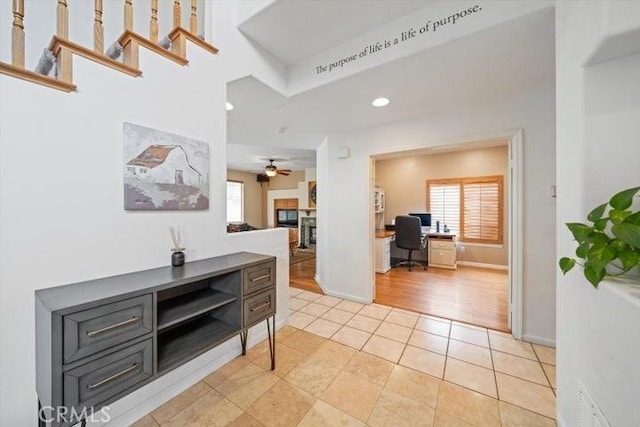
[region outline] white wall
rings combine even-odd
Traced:
[[[77,93],[67,94],[0,75],[0,344],[0,426],[36,425],[34,290],[90,279],[168,265],[171,243],[167,226],[178,225],[186,231],[187,261],[245,250],[278,256],[278,323],[283,324],[288,314],[288,238],[286,230],[268,230],[227,235],[225,227],[226,123],[225,99],[226,81],[240,69],[256,67],[266,74],[278,75],[256,53],[247,54],[248,45],[234,46],[235,30],[228,24],[217,27],[219,55],[214,56],[192,45],[188,46],[189,66],[185,68],[145,50],[141,51],[142,78],[133,78],[80,58],[74,58],[74,78],[79,88]],[[177,212],[126,212],[123,208],[123,170],[122,125],[125,121],[167,131],[208,142],[210,146],[210,209],[205,211]],[[232,340],[112,405],[113,425],[127,425],[240,353],[239,340]],[[216,2],[222,13],[229,4]],[[231,17],[218,14],[217,19],[223,22]],[[254,342],[259,332],[252,332]]]
[[[639,185],[640,131],[640,55],[619,57],[616,45],[625,39],[618,36],[605,40],[600,37],[608,32],[607,25],[614,28],[618,26],[608,21],[610,16],[626,19],[632,15],[636,32],[640,27],[640,20],[631,13],[637,6],[630,2],[558,2],[556,11],[557,21],[556,41],[557,63],[557,168],[558,190],[557,229],[557,256],[571,256],[575,250],[575,243],[563,223],[583,221],[590,209],[608,200],[616,191]],[[640,426],[640,408],[637,404],[640,373],[637,362],[640,350],[640,309],[637,298],[626,298],[611,285],[603,284],[595,291],[582,275],[579,267],[564,277],[557,269],[558,332],[557,373],[558,392],[557,405],[559,426],[573,426],[578,424],[578,381],[582,382],[611,426]],[[584,67],[595,50],[601,58],[608,58],[608,62]]]
[[[555,255],[553,250],[555,234],[555,201],[550,194],[550,187],[555,184],[555,125],[554,90],[525,95],[498,103],[472,107],[458,111],[431,115],[345,134],[332,135],[318,152],[318,181],[322,183],[318,198],[323,201],[319,206],[318,275],[328,293],[345,296],[362,301],[370,301],[372,277],[370,250],[372,230],[368,221],[371,202],[369,161],[371,155],[437,145],[445,145],[509,134],[509,129],[524,128],[524,240],[525,244],[524,267],[524,293],[523,334],[528,339],[551,344],[555,343]],[[350,159],[338,159],[338,149],[348,146],[351,150]],[[330,229],[330,233],[320,233],[323,223]],[[331,210],[323,209],[327,204]]]

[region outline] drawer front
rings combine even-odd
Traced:
[[[152,375],[152,340],[148,339],[119,351],[68,371],[63,375],[64,389],[64,406],[68,408],[76,408],[93,407],[97,410],[100,405],[116,395],[129,389]]]
[[[244,327],[248,327],[258,322],[263,320],[272,315],[276,312],[276,293],[275,288],[268,290],[251,297],[245,299],[243,303]]]
[[[432,264],[451,266],[455,265],[456,259],[456,252],[452,250],[438,250],[432,249],[430,254],[430,258],[429,263]]]
[[[105,305],[64,316],[64,363],[69,363],[151,332],[152,328],[152,294],[141,296]]]
[[[252,293],[269,287],[275,285],[275,261],[270,261],[255,266],[244,269],[243,290],[244,295],[246,296]]]
[[[441,249],[454,250],[455,248],[455,242],[448,240],[432,240],[428,241],[430,242],[431,249]]]

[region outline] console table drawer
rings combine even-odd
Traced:
[[[152,340],[148,339],[119,351],[83,365],[64,373],[64,407],[71,408],[95,407],[144,380],[152,375]]]
[[[244,269],[243,291],[244,295],[247,295],[254,292],[275,285],[275,262],[267,262],[255,266]]]
[[[152,328],[152,294],[141,296],[66,315],[63,320],[64,330],[64,363],[69,363],[151,332]]]
[[[276,293],[275,289],[271,289],[245,299],[243,304],[244,320],[244,326],[248,327],[274,314],[276,310]]]

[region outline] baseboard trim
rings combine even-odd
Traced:
[[[339,292],[328,291],[326,287],[322,281],[317,274],[313,277],[325,295],[327,295],[352,301],[361,303],[366,304],[368,303],[364,298],[358,297],[352,295]]]
[[[555,348],[556,346],[556,341],[554,340],[549,339],[533,335],[527,334],[523,334],[523,340],[531,343],[538,344],[546,346]]]
[[[368,303],[365,299],[361,297],[357,297],[352,295],[339,292],[325,291],[325,294],[335,297],[340,298],[351,301],[365,304],[369,304]]]
[[[459,265],[475,267],[501,270],[508,271],[508,266],[502,265],[483,263],[474,262],[468,261],[460,261],[460,260],[456,262]]]
[[[323,292],[323,293],[327,294],[326,288],[324,284],[320,278],[316,272],[314,279],[317,283]]]

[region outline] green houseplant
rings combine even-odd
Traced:
[[[597,207],[590,212],[587,217],[590,224],[576,223],[567,223],[566,225],[573,235],[578,245],[575,253],[580,262],[574,258],[562,257],[559,261],[560,270],[565,274],[577,264],[583,267],[585,277],[596,288],[605,277],[613,277],[626,274],[635,269],[640,275],[640,211],[631,210],[634,196],[640,191],[640,186],[616,193],[609,201]]]

